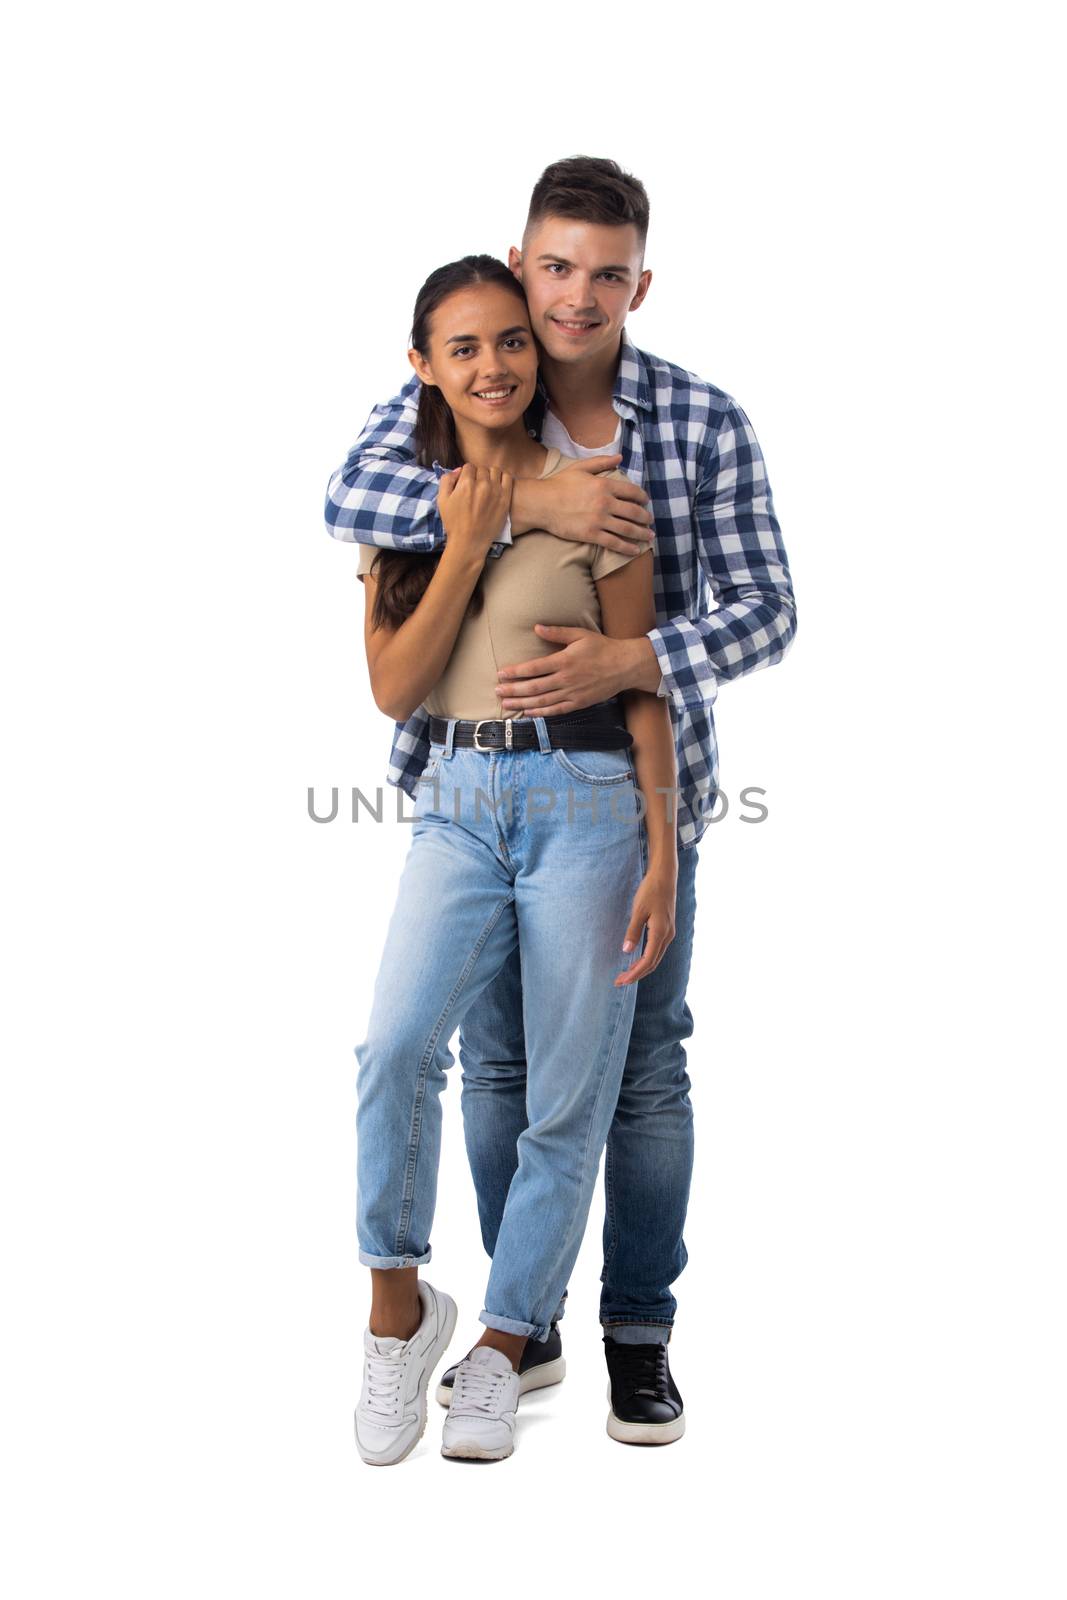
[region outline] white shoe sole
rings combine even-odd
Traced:
[[[562,1356],[553,1361],[531,1369],[520,1376],[519,1389],[520,1396],[526,1393],[563,1382],[566,1372],[566,1360]],[[436,1395],[437,1402],[447,1409],[451,1403],[452,1387],[442,1383],[437,1386]]]
[[[491,1450],[477,1447],[473,1445],[461,1445],[453,1447],[442,1445],[441,1452],[442,1456],[450,1459],[484,1461],[497,1461],[509,1458],[514,1452],[514,1444],[505,1449]]]
[[[615,1416],[614,1411],[610,1409],[606,1427],[607,1434],[618,1442],[635,1445],[657,1446],[670,1444],[683,1436],[685,1429],[685,1412],[671,1422],[657,1424],[625,1422]],[[610,1384],[608,1390],[609,1405],[611,1398]]]
[[[418,1432],[400,1454],[394,1457],[369,1456],[364,1454],[358,1438],[358,1416],[357,1423],[356,1442],[361,1458],[366,1464],[374,1466],[386,1466],[398,1464],[405,1460],[421,1440],[425,1432],[428,1418],[427,1394],[429,1378],[445,1354],[451,1341],[458,1318],[458,1307],[452,1299],[442,1293],[441,1298],[445,1303],[445,1319],[437,1338],[427,1352],[425,1365],[419,1379],[420,1421]]]

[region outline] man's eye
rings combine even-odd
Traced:
[[[609,279],[613,281],[621,281],[620,275],[612,272],[605,272],[601,275],[606,279]]]
[[[547,270],[550,274],[557,275],[565,270],[561,263],[547,263]]]

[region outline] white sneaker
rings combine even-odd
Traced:
[[[451,1298],[420,1279],[418,1289],[423,1315],[419,1328],[406,1342],[392,1337],[374,1337],[368,1328],[364,1336],[365,1361],[362,1392],[355,1416],[356,1443],[363,1461],[373,1465],[391,1465],[402,1461],[417,1444],[425,1429],[427,1416],[427,1388],[430,1376],[444,1355],[457,1323],[457,1306]]]
[[[520,1389],[518,1376],[505,1354],[488,1346],[477,1346],[457,1367],[448,1414],[444,1424],[442,1439],[442,1454],[447,1457],[480,1460],[500,1460],[513,1453],[516,1415]]]

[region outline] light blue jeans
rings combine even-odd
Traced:
[[[629,751],[553,751],[543,717],[536,717],[539,750],[488,752],[453,748],[454,720],[443,744],[433,745],[417,799],[413,832],[376,982],[368,1034],[358,1047],[358,1234],[361,1263],[374,1268],[409,1267],[429,1262],[440,1147],[440,1095],[452,1057],[448,1043],[470,1007],[518,948],[527,1061],[526,1122],[495,1245],[481,1322],[498,1330],[544,1340],[578,1254],[625,1063],[637,989],[613,982],[641,953],[621,951],[634,896],[647,865],[647,835],[638,815],[636,779]]]

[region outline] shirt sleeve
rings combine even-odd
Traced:
[[[379,552],[378,547],[361,543],[357,571],[357,575],[361,580],[370,571]]]
[[[602,578],[628,564],[639,554],[645,553],[636,550],[626,553],[611,550],[601,545],[597,545],[591,565],[591,569],[594,580]]]
[[[412,553],[431,553],[442,549],[447,539],[437,508],[438,472],[415,463],[413,438],[417,412],[418,380],[413,378],[391,401],[375,407],[342,466],[335,471],[329,481],[325,509],[326,530],[339,541],[365,543]],[[510,518],[499,538],[490,548],[489,556],[498,556],[512,540]]]
[[[762,453],[750,420],[732,400],[708,449],[696,491],[695,514],[698,559],[719,609],[692,617],[676,616],[648,634],[662,671],[662,685],[679,706],[710,704],[716,696],[718,679],[732,679],[780,660],[796,635],[796,614],[792,585]]]

